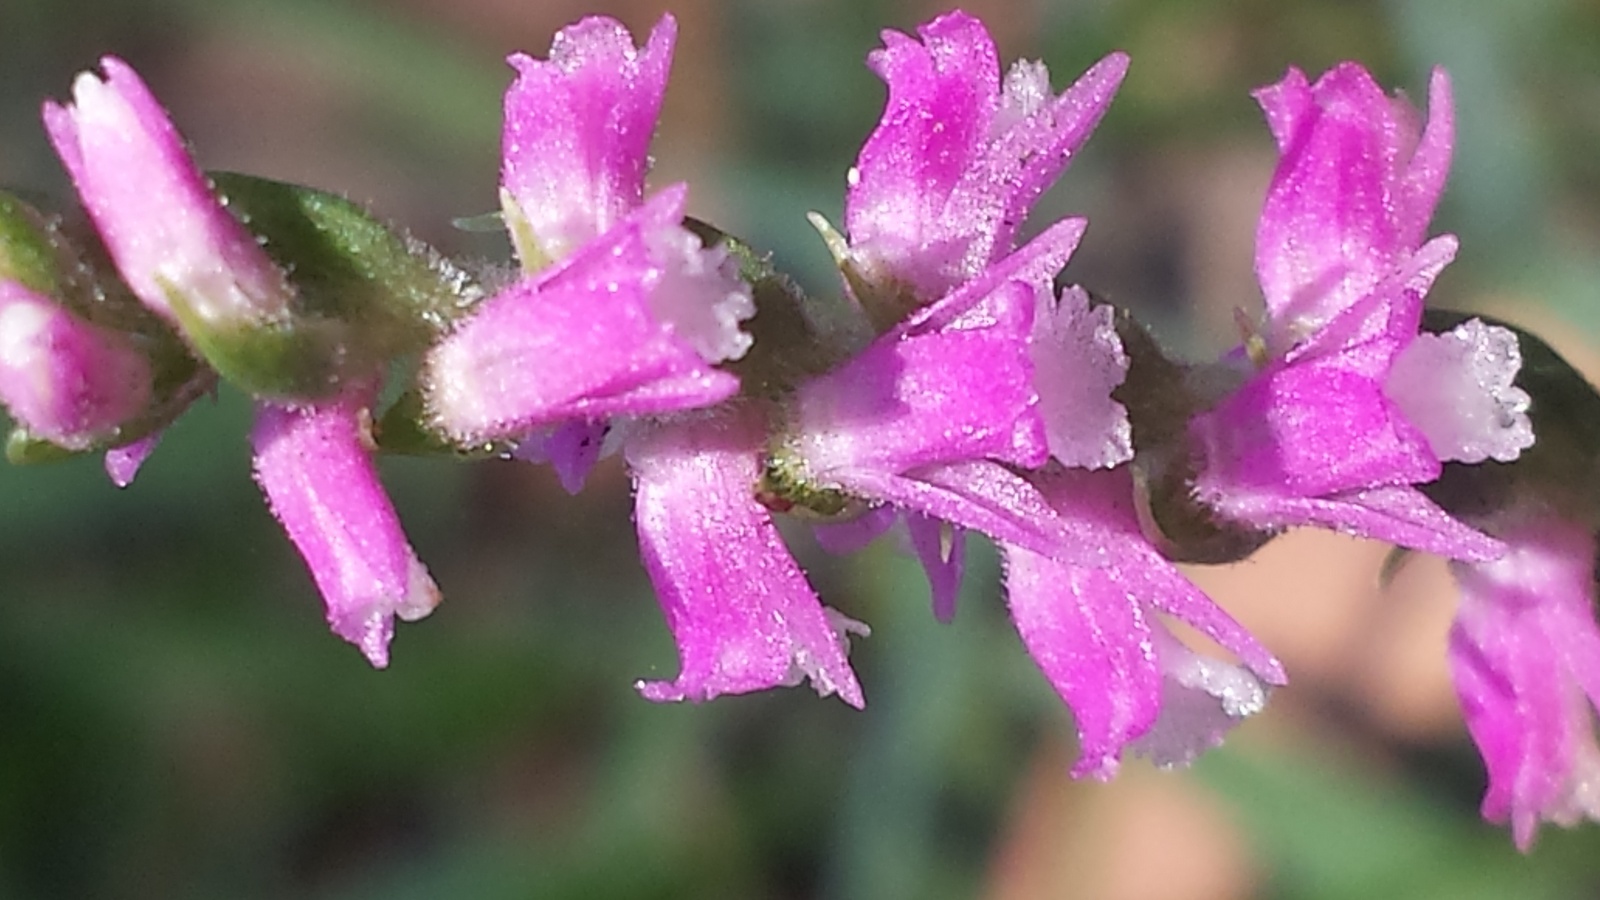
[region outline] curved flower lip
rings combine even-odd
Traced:
[[[758,424],[727,414],[705,419],[644,427],[627,445],[626,452],[636,482],[636,519],[642,556],[680,651],[681,673],[672,681],[640,681],[639,691],[650,700],[700,700],[794,684],[807,677],[821,695],[836,693],[851,706],[862,707],[865,698],[846,657],[848,633],[865,633],[865,628],[822,606],[765,510],[750,491],[759,475],[762,431]]]
[[[286,312],[293,291],[250,233],[224,208],[185,149],[180,136],[141,78],[120,58],[103,57],[104,80],[85,72],[74,81],[72,105],[44,104],[43,115],[47,131],[87,210],[124,279],[147,307],[177,325],[171,304],[174,292],[181,295],[199,318],[207,322],[258,321]]]
[[[1281,159],[1268,192],[1257,233],[1256,269],[1275,330],[1268,338],[1280,354],[1302,334],[1314,332],[1371,293],[1421,245],[1448,173],[1453,143],[1453,106],[1448,75],[1435,68],[1430,81],[1428,118],[1419,140],[1413,138],[1415,113],[1404,99],[1388,97],[1361,66],[1344,62],[1309,85],[1302,71],[1291,68],[1282,81],[1255,93],[1279,146]]]
[[[85,450],[116,438],[119,428],[143,412],[151,401],[153,376],[149,362],[126,336],[100,327],[72,313],[51,299],[17,283],[0,277],[0,399],[30,434],[69,450]]]
[[[935,299],[1011,250],[1016,230],[1039,195],[1056,180],[1103,115],[1127,68],[1127,57],[1117,52],[1104,59],[1058,97],[1052,97],[1047,72],[1038,64],[1018,63],[1002,87],[996,49],[982,23],[966,13],[953,11],[918,28],[920,40],[891,30],[883,33],[884,47],[870,54],[868,64],[886,83],[889,94],[881,121],[867,141],[849,178],[846,218],[852,260],[873,280],[906,283],[921,297]]]
[[[443,432],[465,442],[522,437],[539,427],[573,419],[597,420],[616,415],[649,415],[711,406],[737,393],[738,377],[712,367],[671,325],[657,318],[651,293],[661,288],[671,262],[653,256],[651,230],[679,228],[686,193],[680,184],[663,190],[605,235],[556,266],[520,280],[484,303],[429,353],[422,378],[430,416]]]
[[[610,229],[642,201],[645,177],[650,163],[648,151],[663,99],[676,36],[676,21],[666,13],[653,29],[644,48],[636,48],[627,27],[609,17],[589,17],[556,33],[546,61],[515,53],[507,60],[519,73],[505,95],[501,186],[515,205],[512,234],[525,267],[534,271],[546,261],[559,260]],[[526,225],[527,235],[519,234],[518,224]]]
[[[426,616],[439,602],[439,591],[408,542],[362,438],[358,417],[376,393],[372,388],[356,384],[333,402],[293,408],[270,403],[261,404],[252,436],[255,475],[274,514],[304,559],[325,601],[328,621],[334,632],[357,646],[376,668],[386,667],[394,616],[409,621]]]
[[[1099,564],[1081,564],[1001,543],[1006,559],[1008,604],[1023,642],[1056,691],[1073,710],[1080,734],[1080,757],[1073,776],[1107,778],[1116,772],[1125,749],[1148,753],[1160,764],[1182,764],[1219,741],[1227,729],[1265,704],[1266,686],[1287,683],[1282,665],[1248,631],[1195,587],[1143,537],[1133,505],[1131,480],[1126,468],[1090,472],[1054,466],[1032,478],[1052,509],[1113,550]],[[1167,633],[1156,612],[1186,622],[1238,658],[1243,666],[1202,658]]]

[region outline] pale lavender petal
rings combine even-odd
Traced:
[[[605,421],[576,420],[555,427],[545,433],[533,435],[519,443],[511,453],[515,458],[536,463],[548,463],[553,467],[560,483],[567,492],[575,495],[581,490],[591,470],[601,457],[605,449],[605,440],[610,430],[610,423]]]
[[[714,369],[654,311],[661,302],[653,294],[684,284],[669,273],[681,260],[656,256],[648,235],[663,228],[677,229],[683,201],[681,189],[664,191],[618,227],[561,265],[516,282],[484,302],[474,315],[436,345],[426,359],[422,378],[431,419],[445,433],[464,442],[522,436],[542,426],[575,418],[594,420],[617,415],[642,415],[705,407],[726,399],[738,390],[737,377]],[[726,295],[715,291],[700,295],[707,303],[720,303]]]
[[[907,513],[906,520],[912,546],[927,575],[930,585],[934,615],[939,621],[948,623],[954,619],[963,573],[965,532],[945,522],[914,513]]]
[[[1046,290],[1039,293],[1031,349],[1037,391],[1051,455],[1066,466],[1097,468],[1112,467],[1133,458],[1132,433],[1126,409],[1112,398],[1112,392],[1126,376],[1128,361],[1113,322],[1114,310],[1109,304],[1090,309],[1088,295],[1079,287],[1068,287],[1055,302]]]
[[[426,616],[439,601],[439,591],[407,541],[393,507],[379,481],[359,420],[374,392],[356,385],[330,403],[293,408],[262,403],[252,437],[255,474],[272,510],[305,561],[325,601],[328,622],[335,633],[356,645],[376,668],[386,667],[394,616],[410,621]]]
[[[642,556],[679,649],[682,670],[675,680],[640,682],[640,690],[649,700],[707,700],[722,694],[742,693],[795,683],[807,677],[821,696],[836,693],[851,706],[863,706],[862,692],[847,660],[848,634],[863,627],[823,608],[765,510],[754,498],[753,488],[760,475],[763,435],[759,424],[714,418],[649,428],[633,435],[625,451],[636,481],[635,514]]]
[[[1268,687],[1247,668],[1198,654],[1181,643],[1157,621],[1151,627],[1163,678],[1159,715],[1147,732],[1130,742],[1127,749],[1164,768],[1187,767],[1206,751],[1221,745],[1227,733],[1247,718],[1265,710]]]
[[[123,446],[108,449],[104,456],[104,466],[108,476],[117,488],[126,488],[132,483],[143,464],[159,443],[161,433],[157,432]]]
[[[520,256],[531,270],[561,259],[608,230],[642,202],[644,181],[650,163],[648,148],[657,123],[676,36],[676,22],[669,13],[658,22],[643,49],[636,49],[629,31],[613,18],[589,17],[556,33],[547,61],[516,54],[508,59],[519,75],[505,94],[502,187],[515,207],[508,211]]]
[[[1048,452],[1032,381],[1033,369],[1027,350],[1033,312],[1033,289],[1012,281],[984,301],[985,326],[953,327],[908,337],[886,334],[846,365],[802,385],[794,405],[789,447],[805,464],[810,478],[824,486],[834,483],[836,470],[876,468],[892,473],[937,463],[987,457],[1029,467],[1042,464]]]
[[[170,302],[178,293],[200,319],[210,323],[265,320],[286,312],[293,291],[250,233],[222,205],[183,145],[181,137],[138,75],[117,57],[102,59],[105,80],[85,72],[74,81],[72,106],[46,103],[43,116],[52,141],[123,278],[147,307],[176,324]]]
[[[1527,413],[1532,401],[1527,393],[1513,384],[1523,361],[1516,334],[1505,327],[1491,326],[1475,318],[1444,334],[1421,334],[1397,358],[1383,387],[1386,394],[1425,436],[1432,451],[1440,460],[1479,463],[1489,458],[1508,463],[1534,443],[1533,427]]]
[[[153,375],[149,363],[130,337],[93,324],[17,282],[0,278],[0,399],[14,417],[33,436],[70,450],[83,450],[115,439],[119,428],[143,412],[151,401]]]

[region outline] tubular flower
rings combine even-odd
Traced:
[[[895,31],[883,32],[884,47],[871,53],[867,63],[888,85],[887,107],[850,173],[845,219],[849,240],[840,262],[869,293],[910,293],[913,306],[928,304],[975,277],[1014,248],[1016,231],[1039,196],[1057,179],[1105,113],[1129,63],[1121,53],[1109,55],[1059,96],[1053,95],[1045,65],[1021,60],[1009,70],[1002,85],[996,47],[981,22],[966,13],[952,12],[918,28],[919,40]],[[1036,240],[1076,242],[1076,238],[1048,230]]]
[[[430,351],[422,378],[433,425],[456,440],[471,443],[524,437],[538,428],[573,420],[598,420],[621,415],[635,416],[708,406],[726,399],[739,390],[737,377],[713,368],[716,361],[741,354],[750,341],[738,328],[738,314],[749,307],[748,289],[724,268],[725,252],[720,246],[707,251],[681,225],[684,190],[668,188],[565,261],[520,280],[485,301],[477,311]]]
[[[127,64],[114,57],[103,58],[104,79],[86,71],[74,81],[72,106],[45,103],[43,114],[48,133],[108,251],[128,285],[149,309],[188,331],[267,322],[287,315],[293,290],[247,229],[224,208],[189,155],[179,134],[145,84]]]
[[[325,601],[328,621],[335,634],[356,645],[376,668],[386,667],[394,617],[410,621],[426,616],[440,601],[438,589],[406,540],[396,513],[377,477],[361,422],[376,394],[375,385],[352,385],[333,401],[296,407],[262,403],[252,435],[255,474],[272,510],[305,561]]]
[[[1543,820],[1569,826],[1584,818],[1600,820],[1600,745],[1596,744],[1594,710],[1600,703],[1600,630],[1594,619],[1595,536],[1585,528],[1553,516],[1526,516],[1510,527],[1496,530],[1509,547],[1497,561],[1451,564],[1462,598],[1449,640],[1449,662],[1469,730],[1488,768],[1489,787],[1481,807],[1485,819],[1509,823],[1518,847],[1528,850]]]
[[[1281,153],[1258,228],[1256,266],[1266,301],[1266,327],[1246,348],[1257,365],[1239,387],[1190,423],[1200,458],[1198,496],[1226,517],[1261,529],[1315,524],[1461,559],[1491,559],[1504,550],[1498,542],[1456,521],[1414,488],[1438,478],[1445,460],[1512,459],[1533,442],[1526,395],[1510,385],[1520,363],[1513,335],[1500,327],[1471,322],[1445,336],[1417,338],[1424,296],[1457,248],[1453,235],[1423,240],[1446,177],[1453,140],[1451,89],[1442,70],[1432,75],[1428,121],[1418,138],[1405,101],[1387,97],[1360,66],[1346,62],[1309,85],[1298,69],[1257,94]]]
[[[1076,717],[1080,738],[1080,758],[1072,774],[1106,779],[1115,774],[1125,748],[1146,755],[1159,765],[1185,765],[1218,742],[1233,725],[1264,708],[1268,687],[1287,683],[1282,666],[1249,633],[1194,586],[1143,537],[1132,501],[1132,483],[1127,466],[1101,473],[1055,467],[1031,477],[1054,511],[1090,530],[1108,553],[1098,565],[1083,565],[1002,543],[1008,602],[1023,644]],[[1172,616],[1205,634],[1242,661],[1240,666],[1196,654],[1175,638],[1155,614]]]
[[[433,426],[456,442],[523,441],[522,456],[553,462],[570,488],[578,486],[595,460],[610,418],[706,408],[736,393],[738,378],[715,367],[744,355],[752,341],[739,325],[755,313],[750,293],[722,245],[707,247],[683,225],[686,189],[677,184],[643,200],[649,143],[660,109],[677,26],[669,15],[655,27],[645,48],[636,49],[626,29],[612,18],[588,18],[558,33],[544,62],[518,54],[510,60],[519,73],[506,95],[501,194],[508,224],[526,275],[486,301],[429,354],[421,384]]]

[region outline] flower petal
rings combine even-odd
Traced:
[[[430,350],[422,377],[431,418],[443,432],[466,442],[521,437],[538,427],[575,418],[595,420],[617,415],[643,415],[704,407],[725,400],[739,389],[736,376],[716,370],[655,311],[662,303],[684,305],[688,300],[661,301],[655,294],[697,283],[699,301],[712,306],[726,299],[728,285],[711,285],[670,275],[682,260],[655,255],[649,234],[664,229],[681,229],[682,190],[665,190],[611,232],[559,266],[518,281],[480,305],[475,314]]]
[[[1399,407],[1407,419],[1425,435],[1432,452],[1441,460],[1479,463],[1491,458],[1508,463],[1534,443],[1534,431],[1528,412],[1532,399],[1513,383],[1523,362],[1516,334],[1507,328],[1487,325],[1476,317],[1444,334],[1421,334],[1397,358],[1384,385],[1384,393]]]
[[[407,541],[393,507],[380,483],[357,420],[375,393],[370,387],[350,387],[334,402],[293,408],[267,403],[260,406],[253,436],[255,476],[272,510],[305,561],[325,601],[328,621],[335,633],[358,646],[376,668],[386,667],[394,616],[410,621],[426,616],[439,602],[439,591]]]
[[[849,632],[863,633],[865,627],[824,610],[766,512],[752,495],[760,473],[761,429],[749,423],[709,419],[650,427],[631,438],[625,450],[636,481],[635,510],[642,555],[679,648],[682,670],[674,681],[640,682],[639,689],[649,700],[703,700],[790,684],[807,677],[822,696],[836,693],[851,706],[863,706],[863,695],[846,658]]]
[[[527,269],[536,270],[546,262],[561,260],[589,241],[606,232],[642,202],[644,182],[650,161],[648,150],[661,107],[676,36],[676,22],[669,13],[658,22],[643,49],[636,49],[631,35],[621,23],[606,17],[588,17],[556,34],[546,61],[515,53],[508,60],[519,74],[505,95],[502,185],[516,209],[508,211],[519,253]],[[518,234],[523,223],[528,235]]]
[[[147,307],[176,324],[171,294],[180,293],[197,317],[210,325],[239,321],[259,322],[285,313],[294,292],[248,230],[223,207],[184,147],[182,139],[145,84],[127,64],[112,56],[103,58],[104,79],[83,72],[74,83],[72,106],[47,103],[43,111],[47,131],[123,278]]]

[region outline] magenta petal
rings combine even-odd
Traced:
[[[653,229],[675,228],[684,198],[680,190],[664,191],[617,228],[563,264],[517,282],[485,301],[478,310],[430,351],[423,377],[432,418],[445,433],[467,442],[519,437],[541,426],[576,418],[595,420],[617,415],[642,415],[705,407],[727,399],[739,389],[737,377],[710,367],[698,352],[655,314],[654,292],[665,289],[667,264],[652,254],[648,235]]]
[[[834,473],[842,488],[856,495],[869,497],[967,529],[982,532],[998,542],[1014,544],[1040,554],[1087,565],[1103,564],[1107,555],[1097,532],[1058,516],[1031,482],[997,463],[979,460],[931,467],[899,476],[873,470],[845,471]]]
[[[1461,588],[1461,604],[1450,638],[1449,661],[1467,724],[1488,769],[1489,785],[1481,810],[1488,820],[1510,823],[1519,848],[1528,850],[1543,820],[1569,826],[1582,818],[1600,819],[1600,746],[1595,742],[1593,704],[1600,699],[1600,629],[1595,622],[1593,565],[1596,541],[1585,527],[1547,518],[1512,523],[1504,533],[1511,548],[1500,560],[1474,565],[1457,563],[1451,567]]]
[[[795,406],[791,446],[818,483],[830,484],[837,470],[874,468],[894,473],[930,464],[973,458],[992,458],[1031,467],[1043,463],[1048,451],[1033,385],[1028,343],[1034,304],[1032,288],[1012,281],[984,302],[982,322],[901,338],[891,332],[844,366],[802,385]]]
[[[1054,688],[1073,711],[1079,734],[1079,760],[1072,770],[1075,777],[1111,778],[1118,768],[1122,747],[1152,727],[1160,708],[1161,676],[1154,656],[1150,628],[1141,605],[1130,601],[1125,591],[1100,569],[1067,565],[1008,545],[1005,549],[1007,595],[1011,613],[1023,643]]]
[[[753,488],[760,475],[761,429],[746,423],[710,419],[655,427],[632,437],[625,450],[636,481],[635,512],[642,556],[679,649],[682,670],[674,681],[640,682],[640,691],[650,700],[702,700],[797,683],[807,677],[820,695],[836,694],[857,708],[865,701],[846,657],[847,634],[863,627],[823,608],[784,544],[766,509],[754,500]]]
[[[515,53],[508,60],[519,74],[505,95],[502,184],[532,234],[539,256],[551,261],[563,259],[581,245],[608,231],[642,201],[644,181],[650,162],[648,150],[661,107],[676,36],[676,22],[669,13],[658,22],[643,49],[637,49],[624,25],[607,17],[589,17],[557,33],[546,61]],[[528,248],[519,247],[526,265],[536,262]]]
[[[1315,526],[1382,541],[1459,560],[1478,561],[1493,560],[1505,552],[1505,544],[1458,521],[1411,486],[1383,486],[1324,497],[1287,497],[1270,493],[1254,494],[1243,490],[1209,501],[1232,519],[1262,529],[1279,529],[1300,526]]]
[[[1451,140],[1449,94],[1437,78],[1431,119],[1421,144],[1412,145],[1408,118],[1359,65],[1347,63],[1332,69],[1308,89],[1303,75],[1293,70],[1282,83],[1258,95],[1283,153],[1268,194],[1257,236],[1257,268],[1272,320],[1282,328],[1312,330],[1369,292],[1420,244],[1447,169]],[[1280,334],[1274,341],[1293,340]]]
[[[262,403],[252,438],[255,454],[255,474],[273,512],[304,559],[325,601],[328,621],[334,633],[357,645],[375,667],[386,667],[394,616],[410,621],[426,616],[439,601],[439,591],[406,540],[394,509],[382,487],[362,433],[359,416],[371,401],[371,392],[360,387],[349,389],[335,402],[297,408]]]
[[[17,282],[0,278],[0,400],[31,435],[70,450],[84,450],[115,438],[119,427],[143,412],[151,400],[153,375],[149,363],[129,336],[97,326]]]
[[[175,290],[209,323],[241,319],[256,321],[283,312],[293,292],[250,233],[221,204],[186,150],[178,132],[137,74],[120,59],[103,58],[104,79],[85,72],[74,83],[74,103],[66,107],[47,102],[43,111],[47,131],[121,274],[146,307],[175,322],[169,299]]]
[[[1065,266],[1078,245],[1087,226],[1086,219],[1063,219],[1046,228],[1027,244],[997,261],[935,302],[916,311],[893,330],[895,335],[917,335],[945,328],[996,293],[1009,281],[1038,286],[1048,285]]]
[[[965,531],[941,521],[913,513],[905,516],[912,546],[927,575],[930,585],[934,615],[939,621],[947,623],[954,619],[964,567]]]
[[[918,28],[920,40],[892,31],[884,32],[885,47],[869,56],[869,64],[888,85],[889,95],[881,121],[867,141],[851,174],[846,214],[853,263],[873,281],[907,284],[923,302],[938,298],[1011,250],[1015,231],[1038,196],[1055,181],[1103,115],[1127,67],[1126,57],[1113,53],[1059,97],[1052,97],[1048,73],[1040,63],[1018,63],[1001,86],[997,51],[980,21],[956,11]]]
[[[1132,480],[1125,468],[1096,472],[1055,468],[1035,476],[1040,491],[1062,517],[1093,533],[1107,555],[1096,565],[1043,557],[1016,546],[1001,544],[1007,565],[1007,592],[1014,620],[1028,650],[1077,717],[1082,753],[1073,775],[1105,778],[1115,773],[1125,748],[1146,754],[1160,765],[1186,765],[1200,752],[1218,743],[1229,728],[1265,707],[1266,686],[1287,681],[1281,664],[1241,626],[1200,592],[1144,538],[1134,509]],[[1244,666],[1200,656],[1173,638],[1152,612],[1161,612],[1192,625],[1236,655]]]
[[[1282,366],[1257,375],[1212,410],[1195,417],[1190,428],[1204,455],[1204,471],[1197,484],[1202,496],[1221,496],[1241,491],[1275,492],[1288,496],[1317,496],[1382,484],[1427,482],[1437,478],[1442,468],[1423,435],[1403,417],[1378,382],[1350,370],[1341,360],[1332,359]]]

